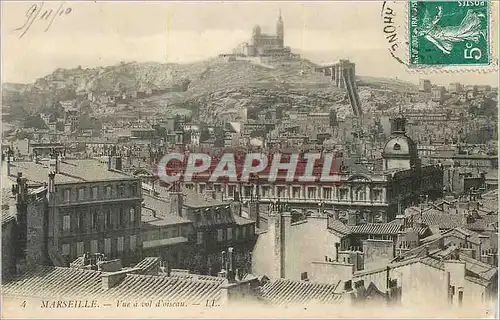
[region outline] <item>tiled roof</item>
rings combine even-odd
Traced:
[[[6,283],[2,283],[2,294],[7,296],[12,295],[18,296],[39,297],[70,297],[74,298],[90,296],[94,296],[102,291],[101,278],[101,272],[81,269],[53,267],[41,267],[29,272],[22,276]]]
[[[159,265],[159,261],[161,260],[157,257],[147,257],[142,260],[136,265],[133,267],[136,268],[140,269],[144,272],[146,272],[155,267]]]
[[[384,235],[394,235],[398,233],[402,229],[402,225],[391,223],[370,223],[366,224],[363,224],[350,227],[351,233],[356,234],[363,234]]]
[[[266,283],[261,289],[261,297],[275,305],[298,305],[312,303],[323,303],[327,304],[331,303],[336,304],[342,302],[342,294],[336,293],[337,285],[333,284],[322,284],[309,282],[280,279]]]
[[[65,160],[60,160],[60,173],[56,174],[55,179],[56,184],[70,183],[92,181],[116,180],[127,179],[135,179],[120,172],[113,171],[109,171],[107,164],[101,162],[96,160]],[[10,170],[11,174],[10,178],[15,180],[17,176],[17,172],[22,172],[23,176],[28,179],[28,182],[35,183],[48,183],[49,165],[50,167],[49,161],[40,161],[40,163],[30,162],[12,162]]]
[[[343,223],[340,221],[333,219],[328,218],[328,229],[332,230],[332,231],[346,235],[350,234],[351,233],[351,229]]]
[[[220,289],[224,279],[218,280],[203,280],[191,278],[170,277],[162,275],[157,276],[133,274],[127,274],[125,278],[115,286],[107,290],[102,289],[101,277],[104,273],[97,271],[71,268],[49,267],[38,267],[38,268],[8,282],[2,284],[3,296],[21,296],[41,298],[60,298],[69,299],[93,297],[101,297],[105,299],[115,299],[160,300],[175,302],[184,302],[188,304],[200,303],[213,299],[217,302],[220,297]]]
[[[105,296],[109,298],[122,299],[135,299],[139,300],[146,299],[154,300],[161,299],[165,301],[176,302],[185,302],[190,304],[197,303],[204,303],[208,300],[213,300],[218,301],[220,297],[220,290],[222,281],[214,281],[185,278],[162,276],[128,274],[126,278],[121,283],[105,292]]]
[[[478,219],[473,222],[466,225],[466,228],[471,230],[480,231],[491,229],[491,224],[496,224],[498,227],[498,215],[484,215],[479,219]]]
[[[423,213],[422,216],[422,222],[429,226],[437,226],[441,229],[451,229],[465,225],[465,220],[462,215],[442,213]]]

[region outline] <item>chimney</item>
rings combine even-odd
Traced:
[[[114,272],[106,272],[102,274],[101,279],[102,289],[104,290],[108,290],[114,287],[118,284],[124,279],[126,278],[127,274],[128,273],[132,273],[142,270],[139,268],[133,268],[135,269],[130,269],[122,270]]]
[[[54,193],[55,191],[55,177],[56,173],[54,172],[50,172],[48,176],[49,176],[48,192],[50,193]]]
[[[399,224],[400,225],[405,225],[405,216],[401,214],[398,214],[395,218],[395,223]]]
[[[260,226],[260,204],[258,200],[252,199],[249,203],[249,211],[250,219],[256,222],[256,228],[259,228]]]
[[[227,273],[227,278],[230,283],[234,282],[235,280],[234,259],[233,254],[233,249],[231,246],[228,250],[228,261],[227,266],[228,264]]]
[[[111,155],[108,155],[108,171],[111,171],[112,169],[112,159]]]
[[[60,171],[60,163],[59,154],[57,151],[55,154],[55,173],[59,173]]]
[[[281,214],[272,207],[272,211],[270,211],[268,219],[268,231],[271,242],[271,248],[273,257],[272,261],[273,267],[270,273],[270,279],[276,279],[281,277],[281,263],[282,265],[281,254],[282,249],[281,240]]]
[[[289,275],[286,274],[287,256],[287,248],[290,244],[290,238],[291,221],[292,217],[290,212],[283,212],[281,215],[281,237],[280,235],[281,240],[280,247],[281,245],[280,257],[281,261],[280,265],[281,267],[280,274],[280,278],[285,278]]]
[[[226,252],[224,251],[222,251],[221,256],[221,268],[222,270],[220,271],[228,269],[227,268],[227,265]]]
[[[182,217],[183,203],[183,193],[178,191],[174,191],[176,192],[170,192],[170,210],[171,214],[176,215]]]
[[[339,257],[340,243],[335,243],[336,252],[335,261],[337,262],[339,261]]]
[[[11,153],[11,152],[10,148],[7,152],[7,176],[10,176],[11,172],[10,171]]]

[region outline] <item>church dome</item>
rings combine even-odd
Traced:
[[[407,136],[403,134],[399,135],[395,135],[391,136],[384,146],[383,153],[383,157],[386,158],[397,157],[412,158],[417,157],[417,150],[415,142]]]

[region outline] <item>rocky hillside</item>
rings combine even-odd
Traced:
[[[49,104],[55,100],[71,99],[78,92],[92,92],[97,94],[107,92],[145,91],[149,89],[166,89],[187,80],[190,82],[188,90],[184,92],[167,93],[146,98],[129,104],[133,107],[139,106],[143,109],[159,112],[164,112],[172,108],[199,109],[200,105],[216,113],[232,108],[246,107],[265,108],[279,103],[308,107],[329,107],[341,103],[344,98],[343,90],[335,88],[328,77],[314,71],[315,64],[305,59],[293,60],[284,60],[264,63],[247,61],[228,61],[221,58],[216,58],[205,61],[187,64],[133,63],[123,63],[114,66],[86,69],[80,67],[72,69],[57,69],[51,74],[39,79],[33,84],[23,86],[8,84],[3,85],[3,105],[13,106],[23,100],[23,108],[38,110],[41,105]],[[407,89],[407,84],[385,79],[367,78],[362,81],[363,85],[389,89],[391,85]]]

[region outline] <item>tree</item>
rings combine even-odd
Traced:
[[[26,120],[24,122],[24,127],[27,128],[45,129],[49,129],[48,128],[46,124],[42,118],[38,115],[34,115],[32,116],[28,116]]]

